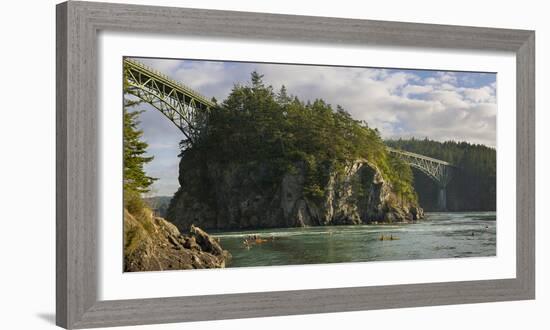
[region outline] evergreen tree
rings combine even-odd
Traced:
[[[277,95],[277,102],[283,106],[285,106],[289,104],[292,100],[292,99],[288,94],[285,85],[282,85],[282,86],[278,94]]]
[[[130,100],[124,107],[124,131],[123,135],[124,153],[124,188],[125,192],[130,192],[144,193],[148,192],[151,185],[156,179],[146,175],[143,166],[152,160],[153,156],[145,156],[148,145],[145,141],[142,141],[143,131],[139,129],[139,114],[144,111],[129,111],[127,107],[134,105]]]
[[[251,78],[252,88],[255,90],[264,88],[263,79],[264,75],[260,74],[256,71],[254,70],[251,74]]]

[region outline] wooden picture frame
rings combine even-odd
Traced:
[[[56,185],[57,235],[56,258],[56,323],[64,328],[79,328],[222,319],[332,312],[530,299],[535,297],[535,32],[533,31],[393,22],[177,8],[71,1],[57,5],[57,52]],[[513,51],[517,59],[517,151],[516,278],[488,280],[289,291],[107,301],[98,301],[98,197],[101,192],[98,185],[98,145],[98,110],[97,36],[99,31],[122,31],[190,35],[194,36],[272,40],[295,42],[328,42],[333,44],[409,46],[463,50]]]

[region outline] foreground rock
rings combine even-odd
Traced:
[[[338,173],[327,170],[327,179],[323,197],[314,199],[306,197],[304,190],[306,175],[303,166],[297,166],[297,170],[283,175],[279,180],[273,182],[273,174],[269,164],[256,164],[244,165],[226,164],[222,165],[206,163],[202,166],[183,157],[180,163],[180,188],[172,200],[166,216],[180,228],[187,228],[193,223],[205,229],[230,229],[284,227],[366,224],[374,222],[388,223],[397,222],[412,222],[423,218],[423,211],[416,202],[403,201],[394,193],[394,189],[383,177],[380,170],[374,165],[359,161],[349,165],[344,171]]]
[[[229,252],[222,249],[219,242],[197,227],[191,226],[189,234],[185,236],[181,234],[177,227],[162,218],[154,217],[149,209],[145,209],[137,217],[125,210],[124,217],[124,270],[128,272],[208,268],[224,268],[231,258]]]

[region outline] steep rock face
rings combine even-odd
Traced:
[[[223,268],[231,257],[228,251],[223,250],[218,242],[199,228],[192,226],[186,236],[182,235],[176,226],[161,218],[153,216],[150,210],[145,210],[137,218],[125,210],[124,217],[124,270],[129,272],[140,271],[150,271],[205,268]]]
[[[228,165],[210,164],[200,167],[194,166],[183,159],[180,163],[180,188],[172,200],[166,216],[180,228],[186,228],[192,224],[208,229],[225,229],[291,227],[326,225],[347,225],[377,222],[411,222],[423,217],[423,212],[417,203],[403,202],[393,193],[392,186],[384,180],[379,170],[374,165],[364,162],[356,162],[346,167],[343,173],[329,172],[322,198],[309,198],[303,193],[306,177],[304,166],[296,166],[298,170],[286,173],[277,182],[269,181],[273,176],[267,164],[237,165]]]

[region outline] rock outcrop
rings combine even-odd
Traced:
[[[325,173],[328,178],[322,198],[310,198],[303,192],[307,174],[303,166],[298,165],[295,170],[289,171],[275,180],[271,167],[267,164],[258,163],[246,165],[238,164],[210,164],[206,162],[204,166],[188,161],[183,157],[180,163],[180,188],[172,200],[166,216],[180,228],[188,228],[192,223],[206,229],[231,229],[336,225],[368,224],[374,222],[410,222],[423,218],[423,211],[416,202],[403,201],[395,194],[391,184],[386,181],[378,168],[370,163],[358,161],[346,167],[345,171]]]
[[[191,226],[188,235],[182,235],[176,226],[161,218],[153,216],[151,210],[145,209],[137,217],[125,210],[124,217],[124,270],[128,272],[207,268],[224,268],[232,256],[228,252],[222,249],[219,242],[197,227]]]

